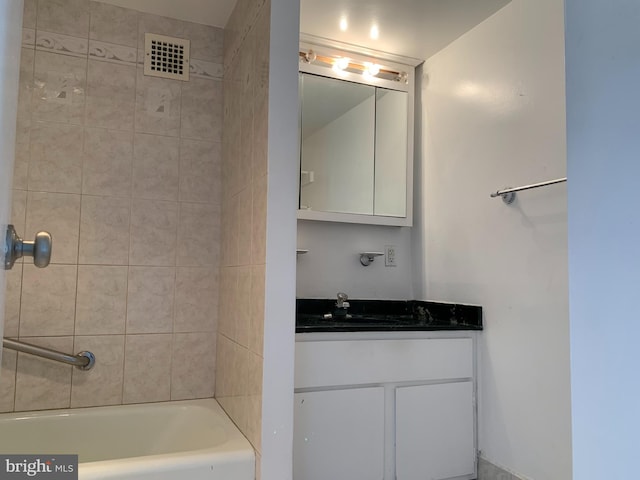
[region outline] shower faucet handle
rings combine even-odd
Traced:
[[[11,269],[15,263],[15,261],[24,256],[29,256],[33,257],[34,265],[39,268],[44,268],[48,266],[50,262],[52,251],[52,236],[47,232],[41,231],[36,234],[34,241],[25,241],[17,234],[13,225],[8,225],[6,235],[6,242],[4,250],[5,254],[4,265],[5,270]]]

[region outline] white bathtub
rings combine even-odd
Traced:
[[[79,454],[79,480],[115,479],[144,480],[253,480],[255,476],[254,452],[251,446],[230,420],[214,399],[202,400],[22,413],[0,415],[0,452],[4,454]]]

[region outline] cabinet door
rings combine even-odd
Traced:
[[[396,464],[397,480],[435,480],[461,477],[474,474],[475,468],[473,389],[472,381],[465,382],[398,388],[396,392]]]
[[[325,391],[295,394],[294,423],[294,480],[381,480],[383,476],[384,434],[384,389],[381,387]]]

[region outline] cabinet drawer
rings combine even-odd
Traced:
[[[443,338],[441,339],[386,340],[321,341],[315,342],[297,342],[295,356],[295,389],[329,386],[389,383],[411,381],[428,381],[444,379],[473,378],[473,342],[471,338]]]

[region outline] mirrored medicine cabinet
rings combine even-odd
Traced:
[[[318,46],[308,46],[303,44],[300,49],[300,150],[299,219],[398,226],[412,226],[413,124],[413,95],[414,67],[328,49],[317,51]]]

